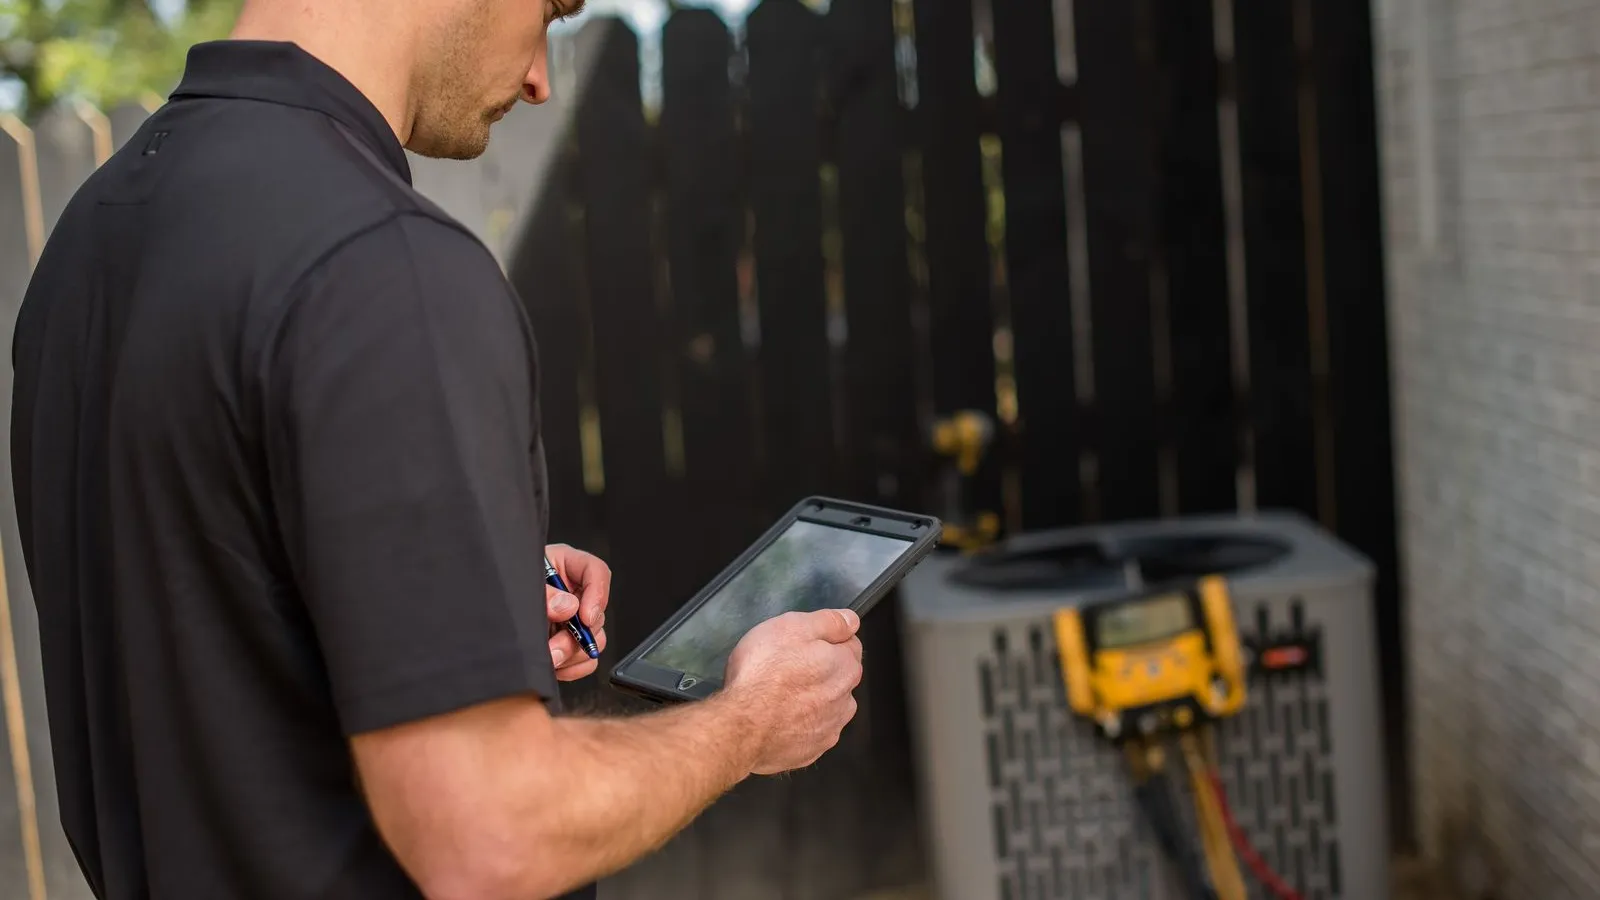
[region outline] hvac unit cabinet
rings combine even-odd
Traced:
[[[1247,707],[1216,727],[1216,745],[1227,798],[1241,827],[1270,866],[1308,900],[1383,900],[1388,897],[1388,835],[1371,565],[1298,515],[1273,515],[1122,524],[1022,535],[979,557],[939,554],[924,563],[901,584],[906,662],[937,900],[1191,900],[1183,895],[1135,804],[1122,754],[1067,706],[1051,622],[1056,609],[1123,594],[1133,585],[1225,573],[1247,659],[1261,649],[1295,641],[1312,650],[1309,665],[1293,672],[1266,672],[1251,666]],[[1269,898],[1240,860],[1253,900]]]

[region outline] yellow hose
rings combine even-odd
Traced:
[[[1220,804],[1208,776],[1209,767],[1201,750],[1198,737],[1193,730],[1185,730],[1180,737],[1180,745],[1191,781],[1202,845],[1218,900],[1249,900],[1246,887],[1228,835]]]

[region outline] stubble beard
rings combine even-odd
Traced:
[[[487,150],[492,124],[517,101],[515,97],[502,105],[486,108],[481,106],[482,93],[474,79],[479,63],[476,35],[493,24],[470,15],[441,34],[434,69],[418,80],[416,96],[421,98],[408,149],[421,156],[440,159],[467,160],[478,158]]]
[[[408,149],[424,157],[440,159],[467,160],[478,158],[486,151],[492,125],[500,112],[500,108],[484,110],[472,98],[472,92],[460,89],[463,85],[449,85],[450,89],[434,92],[432,101],[420,108]]]

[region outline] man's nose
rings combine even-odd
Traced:
[[[526,75],[523,86],[523,100],[533,104],[544,104],[550,97],[551,93],[546,63],[541,59]]]

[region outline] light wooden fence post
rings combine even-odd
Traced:
[[[45,234],[49,233],[73,195],[96,166],[96,144],[104,145],[110,141],[110,126],[98,112],[87,118],[75,105],[63,105],[51,107],[34,123]]]
[[[23,563],[10,468],[10,408],[0,417],[0,559],[0,707],[4,714],[10,790],[0,800],[0,896],[45,900],[87,900],[90,894],[61,827],[48,730],[37,616]],[[8,342],[32,271],[56,220],[88,176],[114,152],[119,136],[110,118],[92,105],[77,103],[59,106],[47,112],[31,129],[13,116],[0,116],[0,334],[5,355],[0,364],[0,394],[9,405],[12,380]],[[20,863],[12,864],[12,846],[20,849]]]
[[[0,706],[3,710],[11,790],[0,828],[0,890],[7,896],[25,896],[32,900],[46,900],[46,877],[33,761],[35,754],[28,725],[30,709],[25,697],[29,687],[42,687],[36,678],[25,677],[26,661],[37,663],[37,627],[20,562],[13,494],[9,489],[9,411],[0,426],[6,439],[3,469],[7,476],[3,491],[5,515],[0,521],[0,544],[5,549],[0,561]],[[0,276],[0,333],[9,334],[33,263],[38,258],[44,239],[36,148],[33,132],[13,116],[0,116]],[[12,368],[0,365],[0,388],[9,399]],[[20,851],[20,866],[11,854]]]

